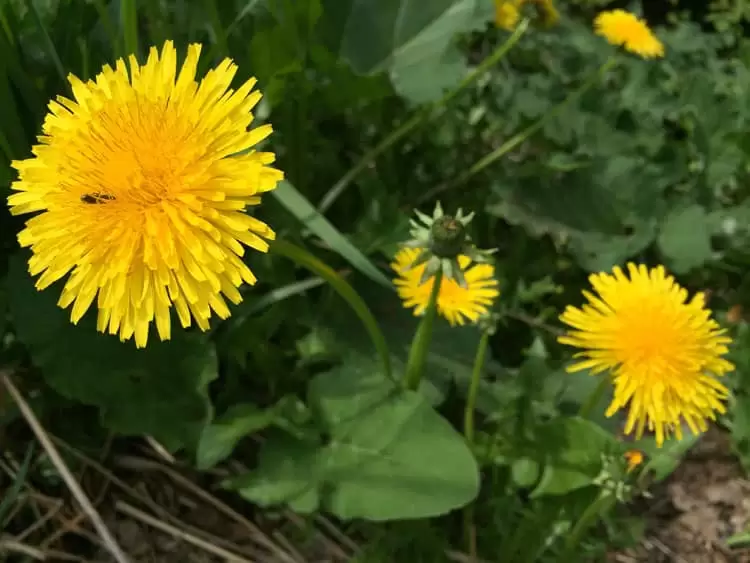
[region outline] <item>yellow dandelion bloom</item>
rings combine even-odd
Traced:
[[[628,473],[632,472],[635,468],[642,464],[644,460],[644,454],[639,450],[628,450],[624,455],[625,459],[627,463],[627,471]]]
[[[105,66],[92,82],[69,76],[74,99],[60,97],[51,102],[32,158],[12,163],[20,174],[7,201],[13,214],[35,213],[18,236],[21,246],[32,249],[29,268],[40,291],[68,275],[58,305],[64,309],[72,304],[71,321],[77,323],[96,299],[99,331],[118,334],[123,342],[134,336],[137,347],[145,347],[152,320],[162,341],[171,338],[170,311],[173,305],[184,328],[193,320],[206,331],[212,312],[225,319],[230,313],[224,298],[236,304],[242,300],[237,287],[257,280],[242,259],[245,245],[265,253],[275,233],[265,224],[243,212],[247,207],[260,203],[262,193],[274,189],[283,174],[270,167],[275,155],[250,149],[271,133],[270,124],[248,130],[260,93],[253,92],[254,78],[234,90],[229,87],[238,68],[227,58],[198,82],[195,77],[201,46],[191,45],[178,73],[177,54],[172,42],[167,40],[160,53],[153,47],[145,64],[139,65],[134,57]]]
[[[521,5],[524,0],[495,0],[495,23],[497,27],[507,30],[513,30],[517,25],[520,19],[520,11]]]
[[[567,369],[572,372],[589,369],[594,374],[609,372],[613,380],[614,398],[606,413],[609,416],[629,404],[629,411],[624,433],[642,437],[645,427],[654,432],[659,447],[670,433],[675,433],[678,439],[682,437],[682,420],[696,434],[707,429],[707,419],[715,420],[716,412],[725,412],[723,401],[729,391],[715,378],[735,369],[731,363],[722,358],[731,340],[711,317],[701,292],[688,301],[688,294],[661,266],[648,270],[645,266],[629,263],[627,267],[630,278],[617,266],[612,273],[592,274],[589,279],[597,295],[583,291],[589,303],[580,308],[568,306],[559,319],[573,329],[558,339],[561,343],[583,349],[575,355],[580,360]]]
[[[473,323],[478,321],[483,314],[487,313],[488,309],[499,294],[498,283],[494,276],[494,266],[485,263],[470,265],[471,259],[461,254],[457,259],[464,273],[467,287],[462,287],[452,279],[442,278],[437,299],[437,312],[448,320],[451,325],[463,325],[468,321]],[[394,281],[398,293],[406,308],[414,308],[414,314],[419,317],[424,313],[432,290],[434,279],[430,279],[423,284],[419,284],[427,264],[411,267],[422,249],[404,248],[397,253],[391,266],[399,277]]]
[[[594,26],[596,33],[602,36],[611,44],[624,47],[627,51],[645,58],[663,57],[664,53],[664,46],[652,32],[646,23],[633,14],[619,9],[599,13],[595,19]]]

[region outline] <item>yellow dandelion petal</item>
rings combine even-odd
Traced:
[[[237,288],[256,279],[241,259],[246,245],[264,253],[275,234],[267,225],[243,212],[249,206],[259,204],[261,193],[274,189],[283,173],[270,167],[275,155],[249,150],[272,132],[269,125],[249,129],[260,93],[253,91],[254,78],[234,90],[230,87],[238,67],[227,58],[198,82],[196,72],[201,46],[190,44],[184,63],[178,68],[176,47],[168,40],[159,52],[154,46],[142,66],[133,57],[105,66],[95,80],[84,82],[70,75],[73,99],[60,97],[51,102],[33,158],[12,163],[20,174],[7,201],[13,214],[35,213],[18,236],[20,244],[32,250],[29,268],[39,291],[68,276],[58,304],[64,308],[71,306],[71,320],[76,324],[94,303],[98,310],[97,330],[119,335],[122,341],[134,337],[137,347],[145,347],[152,321],[162,341],[171,338],[170,312],[173,306],[183,328],[194,322],[203,330],[208,329],[210,316],[225,318],[230,314],[225,298],[234,304],[242,300]]]
[[[507,30],[513,30],[517,25],[520,19],[520,6],[524,0],[495,0],[495,23],[497,27]]]
[[[618,266],[610,273],[593,274],[589,277],[595,293],[583,292],[588,301],[580,309],[569,305],[560,317],[561,321],[571,327],[558,341],[583,350],[575,355],[577,361],[567,369],[572,372],[587,369],[594,373],[610,372],[614,387],[614,398],[607,412],[607,417],[627,406],[628,416],[624,432],[640,438],[646,428],[654,433],[659,446],[672,432],[680,439],[683,422],[694,433],[705,431],[709,420],[725,410],[724,402],[729,391],[716,378],[734,370],[733,364],[723,358],[731,340],[711,317],[701,292],[689,300],[687,291],[679,286],[661,265],[652,269],[630,263],[627,267],[627,274]]]
[[[499,294],[498,283],[494,276],[494,267],[489,264],[470,264],[471,260],[466,256],[458,256],[459,264],[463,271],[468,287],[462,288],[455,280],[443,278],[440,285],[437,301],[437,312],[448,320],[451,325],[462,325],[468,322],[475,323],[486,313]],[[434,279],[430,279],[420,286],[420,280],[427,265],[423,264],[411,268],[422,249],[404,248],[397,253],[391,266],[398,276],[394,281],[398,293],[406,308],[414,308],[414,314],[419,317],[425,312],[433,285]]]
[[[633,14],[619,9],[599,13],[595,19],[594,26],[596,33],[602,36],[611,44],[624,47],[627,51],[645,58],[663,57],[664,53],[664,46],[652,32],[646,23]]]

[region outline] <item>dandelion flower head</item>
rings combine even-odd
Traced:
[[[643,452],[639,450],[632,449],[625,452],[624,457],[627,463],[627,472],[629,473],[642,464],[644,460],[644,456]]]
[[[495,0],[495,23],[497,27],[507,30],[511,30],[516,27],[520,19],[520,5],[523,0]]]
[[[238,67],[227,58],[197,82],[196,72],[201,46],[192,44],[178,72],[177,51],[169,40],[160,51],[152,47],[146,62],[141,66],[134,57],[117,61],[114,69],[107,64],[93,81],[84,82],[71,75],[72,99],[60,97],[51,102],[32,158],[12,163],[20,174],[7,201],[13,215],[34,213],[18,236],[21,246],[31,248],[29,269],[40,291],[68,275],[58,305],[64,309],[72,305],[71,320],[76,324],[96,300],[98,330],[118,334],[123,341],[134,337],[137,347],[145,347],[152,320],[162,341],[171,338],[170,310],[173,306],[183,328],[193,320],[205,331],[213,313],[224,319],[230,314],[225,298],[236,304],[242,300],[237,287],[257,280],[243,261],[244,245],[265,252],[275,233],[264,223],[244,213],[247,207],[260,203],[262,193],[274,189],[283,174],[270,167],[275,155],[252,149],[272,132],[269,124],[249,129],[260,93],[253,91],[254,78],[234,90],[230,86]]]
[[[664,53],[664,46],[648,27],[647,23],[631,13],[620,9],[600,12],[595,19],[594,26],[596,33],[602,36],[611,44],[624,47],[627,51],[644,58],[662,57]]]
[[[733,370],[734,366],[723,357],[731,340],[710,316],[702,292],[688,300],[688,294],[661,266],[648,270],[645,266],[629,263],[627,267],[629,277],[617,266],[612,273],[593,274],[589,278],[595,293],[583,291],[588,303],[579,308],[568,306],[559,319],[571,328],[558,342],[581,349],[568,371],[590,370],[594,374],[609,372],[614,386],[613,400],[606,413],[608,417],[627,406],[628,414],[624,432],[640,438],[646,428],[654,433],[659,447],[672,432],[681,439],[683,421],[695,434],[707,430],[707,422],[725,410],[723,402],[729,391],[716,378]]]
[[[463,271],[467,286],[462,288],[455,280],[443,277],[438,291],[437,304],[438,313],[449,321],[450,325],[463,325],[468,321],[474,324],[486,313],[499,293],[493,265],[487,263],[471,264],[470,258],[464,255],[459,255],[458,262]],[[394,281],[398,293],[406,308],[414,308],[414,314],[420,316],[424,313],[428,304],[434,281],[434,276],[421,285],[420,282],[427,264],[422,264],[412,267],[422,249],[404,248],[397,253],[391,266],[398,276]]]

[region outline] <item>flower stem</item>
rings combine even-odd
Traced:
[[[416,390],[420,384],[431,339],[433,322],[437,311],[437,300],[443,275],[442,268],[438,268],[433,280],[433,284],[427,305],[424,313],[411,344],[407,362],[406,370],[403,381],[406,388],[412,390]]]
[[[511,36],[471,72],[464,79],[457,87],[447,93],[440,99],[415,114],[393,131],[375,147],[369,151],[349,170],[341,178],[326,194],[319,204],[317,209],[321,213],[325,213],[359,174],[366,170],[375,159],[412,131],[435,116],[442,107],[446,105],[463,90],[478,78],[486,73],[491,67],[499,62],[519,40],[529,26],[529,19],[524,19],[516,28]]]
[[[486,330],[482,332],[476,353],[473,369],[464,412],[464,436],[471,447],[474,443],[475,413],[475,409],[479,386],[487,352],[489,340],[489,331]]]
[[[574,553],[580,542],[585,531],[601,516],[611,509],[616,499],[615,495],[608,491],[602,491],[599,495],[584,511],[569,533],[566,539],[561,558],[559,559],[560,563],[571,563],[575,558],[581,555]]]
[[[489,341],[490,331],[483,329],[475,356],[471,380],[468,391],[464,414],[464,435],[469,446],[473,450],[474,443],[475,409],[479,386],[484,365]],[[474,524],[474,502],[464,508],[463,520],[468,552],[474,561],[477,557],[476,530]]]
[[[525,141],[540,129],[553,118],[560,114],[570,103],[579,98],[617,64],[618,60],[615,56],[610,58],[585,80],[577,89],[572,92],[562,101],[551,109],[536,121],[520,132],[514,135],[500,146],[480,159],[465,172],[452,181],[438,186],[424,193],[417,203],[421,203],[431,199],[441,192],[464,183]]]
[[[581,418],[585,419],[589,418],[590,414],[600,401],[609,383],[609,378],[602,376],[597,386],[588,396],[585,402],[580,407],[578,414]]]
[[[376,320],[366,303],[357,291],[332,268],[304,249],[286,240],[277,239],[271,244],[270,249],[273,253],[289,258],[297,264],[313,272],[325,280],[349,305],[362,323],[373,343],[375,349],[380,357],[384,374],[390,379],[394,379],[391,369],[390,354],[387,342]]]

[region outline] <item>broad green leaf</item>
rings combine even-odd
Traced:
[[[233,405],[219,418],[204,428],[197,449],[196,457],[198,469],[204,470],[214,466],[229,456],[239,441],[250,434],[266,428],[275,422],[281,411],[288,403],[288,399],[283,399],[277,405],[267,408],[260,408],[256,405],[242,403]]]
[[[420,394],[401,390],[377,373],[363,378],[352,378],[345,367],[316,377],[310,385],[310,401],[319,414],[332,440],[327,447],[326,474],[331,488],[325,504],[332,513],[343,519],[362,518],[377,521],[433,517],[463,506],[474,499],[479,489],[479,475],[476,461],[461,435],[427,403]]]
[[[99,408],[104,426],[118,433],[132,435],[150,434],[172,448],[195,444],[210,415],[211,407],[206,393],[208,384],[217,377],[217,360],[213,346],[203,334],[183,331],[173,326],[172,340],[161,343],[153,333],[146,349],[137,349],[132,341],[121,343],[117,336],[98,333],[95,328],[95,311],[90,311],[77,326],[70,324],[69,311],[56,306],[62,284],[58,283],[42,291],[37,291],[27,271],[24,252],[11,258],[7,280],[10,311],[19,340],[27,346],[34,362],[50,386],[64,396]]]
[[[390,71],[391,80],[397,92],[412,103],[419,104],[436,101],[448,90],[456,86],[466,76],[468,69],[462,53],[452,46],[444,52],[436,52],[431,56],[425,58],[417,64],[409,63],[399,58]]]
[[[539,483],[530,495],[533,498],[549,495],[562,495],[590,485],[602,468],[602,455],[615,450],[618,446],[613,436],[608,433],[595,423],[576,417],[549,422],[547,431],[540,434],[545,437],[544,446],[549,448],[546,463]]]
[[[391,283],[379,269],[339,231],[298,191],[289,182],[283,181],[271,193],[279,200],[282,205],[334,251],[339,254],[355,268],[374,281],[386,287],[391,287]]]
[[[309,392],[311,405],[328,440],[320,445],[316,441],[275,434],[269,435],[261,450],[259,465],[252,473],[230,481],[227,486],[238,490],[244,498],[263,505],[286,503],[299,510],[313,510],[320,503],[322,508],[342,519],[360,518],[375,521],[410,519],[438,516],[465,505],[475,498],[479,489],[479,471],[475,460],[464,440],[445,419],[435,412],[420,394],[403,390],[375,371],[356,376],[344,367],[318,376],[311,382]]]
[[[323,4],[329,38],[340,45],[341,56],[349,62],[356,72],[363,74],[385,70],[399,59],[413,63],[423,58],[445,50],[457,33],[470,29],[475,23],[476,0],[435,0],[428,3],[413,2],[409,0],[324,0]]]
[[[685,273],[694,268],[701,266],[711,259],[712,255],[711,240],[711,230],[708,221],[709,217],[701,206],[697,205],[690,206],[673,209],[666,218],[658,238],[658,243],[661,251],[664,255],[671,270],[677,273]]]

